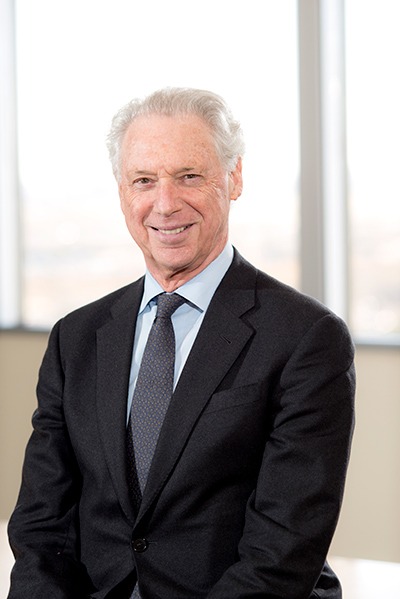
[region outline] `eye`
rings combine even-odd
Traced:
[[[201,175],[194,173],[188,173],[184,175],[183,174],[182,179],[183,183],[191,186],[196,185],[200,183],[202,179]]]
[[[133,183],[135,185],[147,185],[152,182],[151,181],[148,177],[141,177],[139,178],[134,180]]]

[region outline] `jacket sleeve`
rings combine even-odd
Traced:
[[[21,487],[16,507],[9,523],[10,544],[16,560],[11,576],[11,587],[8,599],[42,599],[47,596],[56,599],[79,599],[88,596],[90,591],[88,578],[79,562],[77,551],[77,507],[81,489],[80,473],[74,457],[63,416],[62,399],[64,378],[59,349],[59,323],[53,329],[39,375],[38,392],[38,406],[33,416],[33,431],[26,450]]]
[[[310,597],[340,597],[340,587],[331,570],[324,564],[340,511],[354,422],[354,399],[355,379],[353,363],[354,349],[347,328],[342,321],[329,313],[319,319],[303,337],[282,369],[273,400],[271,433],[268,437],[256,487],[247,504],[243,535],[239,544],[237,562],[230,567],[209,593],[208,599],[279,599],[306,599]]]

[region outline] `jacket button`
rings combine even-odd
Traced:
[[[141,553],[145,551],[148,547],[148,541],[144,538],[138,538],[133,541],[133,550],[136,552]]]

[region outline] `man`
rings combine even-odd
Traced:
[[[63,318],[53,329],[38,381],[38,408],[33,418],[34,431],[27,449],[21,491],[8,531],[16,559],[9,599],[125,598],[160,599],[272,599],[341,598],[340,583],[325,561],[339,513],[353,425],[353,347],[345,324],[320,304],[264,274],[245,261],[228,243],[229,204],[241,195],[243,143],[240,128],[221,98],[207,91],[168,88],[125,107],[115,116],[108,142],[122,207],[129,231],[143,253],[148,271],[143,279]],[[158,308],[179,296],[173,315],[154,317]],[[159,376],[171,344],[174,370]],[[153,330],[167,326],[162,342],[153,343]],[[170,376],[170,390],[164,407],[164,384]]]

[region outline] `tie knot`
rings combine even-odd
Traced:
[[[169,294],[163,293],[158,296],[157,311],[157,318],[170,318],[177,308],[181,305],[186,301],[183,297],[177,294]]]

